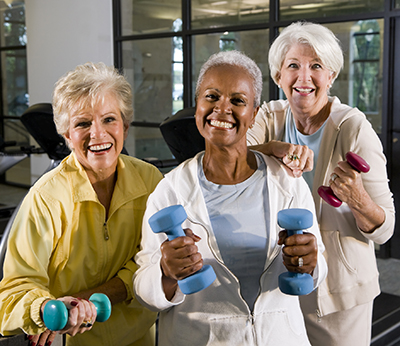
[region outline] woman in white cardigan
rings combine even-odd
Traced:
[[[310,295],[300,299],[309,337],[313,346],[370,346],[373,299],[380,293],[374,243],[383,244],[392,236],[394,228],[394,208],[392,196],[388,186],[385,158],[380,141],[364,114],[357,109],[341,103],[338,98],[329,96],[329,89],[341,70],[343,63],[343,54],[337,39],[330,30],[321,25],[302,22],[297,22],[284,29],[269,50],[269,61],[272,79],[285,93],[287,100],[278,100],[263,104],[258,112],[255,125],[247,134],[248,144],[267,154],[272,154],[280,158],[292,168],[294,175],[299,175],[304,170],[303,176],[311,189],[315,204],[329,270],[327,280]],[[357,173],[345,160],[345,155],[348,151],[355,152],[369,162],[371,168],[368,173]],[[317,192],[320,185],[330,185],[334,193],[343,203],[339,208],[335,208],[322,201]]]
[[[288,237],[277,225],[277,211],[289,208],[305,208],[314,212],[314,204],[305,180],[293,178],[279,161],[248,149],[246,142],[246,132],[253,124],[259,105],[262,86],[262,75],[256,64],[242,53],[234,51],[215,54],[201,68],[196,91],[196,124],[206,143],[206,149],[195,157],[184,162],[163,179],[149,199],[143,223],[142,249],[136,257],[139,268],[134,279],[134,289],[138,300],[148,308],[159,312],[159,346],[216,345],[245,346],[260,345],[310,345],[306,333],[298,297],[283,294],[278,287],[278,275],[288,270],[312,274],[316,288],[326,275],[326,263],[322,255],[323,247],[315,218],[313,226],[305,234]],[[182,225],[187,235],[167,242],[166,234],[153,234],[147,220],[160,209],[177,204],[183,205],[188,216]],[[216,280],[204,290],[188,295],[184,295],[176,282],[203,268],[203,264],[211,264],[216,274]]]

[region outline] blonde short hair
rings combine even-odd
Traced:
[[[73,70],[66,74],[57,81],[53,94],[53,99],[52,103],[53,107],[54,119],[58,133],[63,136],[68,132],[71,112],[77,108],[84,108],[88,106],[93,106],[94,103],[101,101],[106,93],[112,93],[117,100],[125,127],[129,127],[133,117],[132,91],[130,85],[127,81],[124,76],[120,74],[116,68],[112,66],[108,66],[103,63],[95,63],[90,62],[78,66]]]

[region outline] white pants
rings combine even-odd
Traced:
[[[312,346],[370,346],[371,338],[372,320],[373,300],[371,302],[348,309],[330,314],[320,317],[317,316],[316,307],[310,311],[310,305],[303,309],[312,312],[303,312],[308,336]],[[307,305],[312,303],[312,299],[307,299]]]

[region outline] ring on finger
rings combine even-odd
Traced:
[[[331,175],[331,181],[334,182],[337,177],[338,179],[338,175],[334,173]]]
[[[92,326],[93,325],[91,320],[87,321],[83,321],[83,322],[80,327],[84,328],[88,328]]]
[[[299,257],[298,260],[298,267],[302,267],[304,263],[302,262],[304,262],[302,257]]]
[[[297,160],[300,158],[295,154],[287,154],[287,158],[292,161]]]

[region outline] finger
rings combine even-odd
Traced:
[[[46,345],[46,343],[50,342],[50,339],[49,339],[52,333],[51,331],[47,329],[46,331],[41,334],[40,333],[39,340],[37,342],[38,345]],[[54,339],[54,338],[55,337],[51,338]]]
[[[285,230],[281,231],[279,233],[278,245],[283,245],[285,241],[285,240],[287,237],[287,231]]]
[[[187,236],[191,238],[196,242],[200,241],[201,239],[202,238],[193,233],[193,231],[191,229],[187,228],[188,229],[184,229],[184,231],[186,235]]]
[[[29,335],[28,338],[30,342],[31,345],[35,344],[39,344],[38,343],[40,336],[41,335]]]

